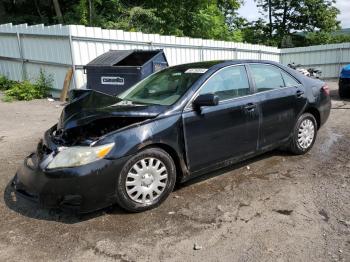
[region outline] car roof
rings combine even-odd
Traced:
[[[230,65],[240,64],[249,63],[259,63],[279,65],[279,63],[277,62],[265,60],[247,59],[244,60],[240,59],[236,59],[234,60],[215,60],[199,62],[190,63],[182,64],[174,66],[174,67],[183,68],[205,68],[207,69],[216,68],[216,69]]]

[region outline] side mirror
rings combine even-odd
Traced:
[[[193,105],[198,108],[202,107],[203,106],[214,106],[218,105],[219,101],[219,100],[218,96],[208,93],[210,94],[204,94],[200,95],[193,101]]]

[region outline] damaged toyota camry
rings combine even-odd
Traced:
[[[45,207],[52,208],[67,208],[83,212],[88,212],[116,204],[131,212],[140,212],[156,207],[166,199],[173,189],[176,182],[183,182],[194,177],[277,148],[286,148],[295,154],[304,154],[309,151],[315,142],[317,131],[326,121],[330,113],[331,105],[328,86],[324,82],[306,77],[295,71],[277,63],[268,61],[242,60],[232,61],[213,61],[180,65],[167,68],[148,77],[118,96],[112,96],[90,90],[72,90],[70,102],[63,110],[58,123],[47,131],[38,145],[36,151],[27,157],[11,182],[16,194],[34,201]]]

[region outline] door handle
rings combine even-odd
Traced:
[[[250,103],[249,103],[245,105],[244,108],[246,111],[254,111],[256,107],[256,104]]]
[[[297,90],[296,94],[297,98],[301,98],[304,94],[304,91],[300,90]]]

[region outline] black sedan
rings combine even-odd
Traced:
[[[295,71],[277,63],[268,61],[242,60],[233,61],[213,61],[181,65],[167,68],[148,77],[117,97],[107,95],[89,90],[76,90],[71,93],[71,102],[64,108],[58,123],[47,131],[38,145],[36,152],[27,157],[14,178],[12,184],[17,194],[37,202],[46,207],[72,208],[82,212],[87,212],[105,207],[116,203],[128,211],[137,212],[154,208],[166,199],[173,189],[176,182],[182,182],[194,177],[277,148],[288,148],[293,154],[304,154],[309,151],[315,142],[317,131],[326,121],[329,116],[331,105],[328,86],[324,82],[306,77]]]

